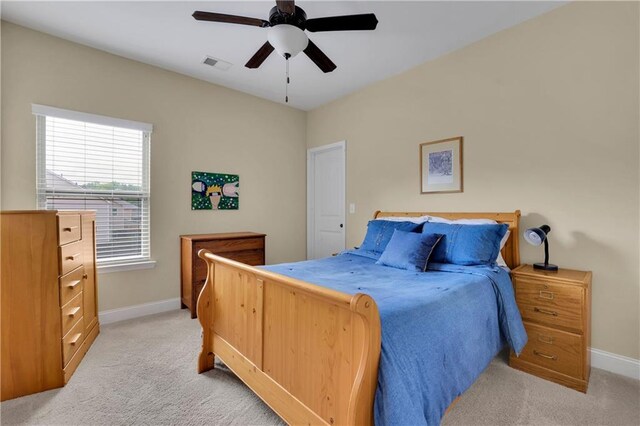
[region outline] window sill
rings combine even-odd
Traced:
[[[98,264],[97,267],[98,273],[107,273],[129,271],[135,270],[150,269],[154,268],[156,264],[156,260],[146,260],[144,261],[136,261],[125,263],[110,264],[102,265]]]

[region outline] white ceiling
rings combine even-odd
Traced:
[[[2,4],[2,19],[99,49],[278,102],[284,103],[285,61],[274,52],[257,70],[246,69],[243,65],[266,40],[268,30],[249,26],[195,21],[190,15],[196,10],[201,10],[268,19],[268,13],[275,1],[211,1],[207,2],[167,1],[116,1],[37,2],[4,0]],[[303,53],[290,60],[289,105],[306,111],[341,97],[374,82],[396,74],[546,12],[564,3],[532,1],[410,2],[388,1],[299,1],[295,3],[304,9],[308,18],[374,12],[380,23],[375,31],[308,33],[310,37],[338,66],[333,73],[323,74]],[[201,64],[206,54],[234,64],[227,72]]]

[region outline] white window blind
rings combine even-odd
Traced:
[[[146,260],[150,259],[150,184],[149,167],[151,126],[147,124],[36,105],[32,108],[37,122],[37,191],[38,205],[40,209],[81,210],[96,210],[96,239],[98,263],[102,265],[114,265]]]

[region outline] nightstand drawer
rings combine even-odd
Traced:
[[[579,335],[525,322],[524,324],[528,337],[528,342],[520,356],[521,360],[579,379],[584,379],[583,356],[584,350],[583,337]]]
[[[515,282],[516,300],[524,320],[529,319],[540,323],[567,328],[579,332],[583,332],[583,319],[584,291],[581,287],[569,285],[551,283],[547,281],[516,277]]]

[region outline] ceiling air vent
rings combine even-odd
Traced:
[[[213,57],[207,56],[203,59],[202,63],[223,71],[225,71],[229,69],[232,65],[231,63]]]

